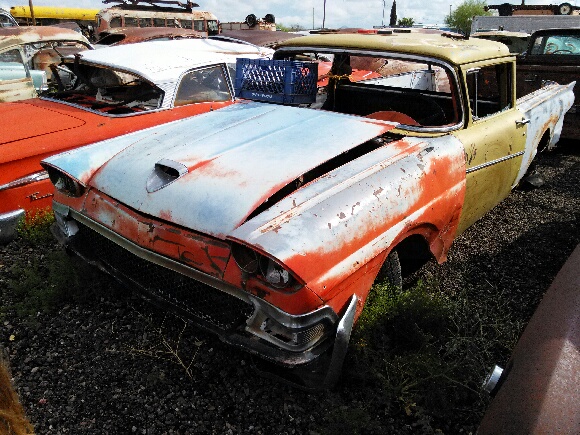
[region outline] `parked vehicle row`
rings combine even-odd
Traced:
[[[235,101],[230,70],[235,66],[236,57],[263,58],[271,56],[271,50],[250,45],[204,39],[185,39],[177,41],[155,41],[80,52],[51,66],[54,80],[53,89],[41,97],[0,104],[0,119],[4,126],[0,145],[2,149],[0,156],[0,240],[7,240],[13,237],[17,222],[27,210],[37,210],[51,205],[53,187],[40,164],[41,159],[55,153],[223,107]]]
[[[305,36],[282,42],[272,59],[237,59],[235,87],[238,104],[93,144],[44,159],[42,164],[55,187],[53,206],[57,223],[55,232],[62,244],[95,266],[218,335],[224,341],[292,371],[293,379],[309,387],[331,386],[339,375],[351,332],[376,279],[400,285],[403,273],[429,258],[444,262],[454,239],[509,194],[522,179],[538,151],[558,142],[564,115],[574,103],[573,84],[552,83],[516,100],[516,58],[501,43],[443,35],[411,34],[346,34]],[[141,98],[132,107],[114,93],[118,78],[86,72],[78,57],[80,78],[96,79],[92,85],[130,112],[148,111]],[[323,85],[319,83],[318,65],[331,64]],[[105,103],[86,111],[116,110],[117,106]],[[144,86],[150,101],[160,101],[155,89]]]

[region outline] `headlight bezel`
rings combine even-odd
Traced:
[[[231,253],[236,264],[245,275],[246,281],[249,277],[256,279],[262,284],[275,291],[287,293],[294,293],[304,286],[304,283],[289,269],[275,259],[243,244],[232,241]],[[281,278],[276,281],[276,277]]]
[[[51,166],[44,167],[47,171],[51,182],[57,191],[67,196],[75,198],[83,196],[86,190],[86,186],[78,180],[77,180],[66,173],[58,169]]]

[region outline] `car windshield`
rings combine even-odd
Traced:
[[[534,42],[530,54],[535,55],[551,55],[555,54],[564,55],[580,55],[580,35],[576,34],[559,34],[555,35],[546,35],[537,37]]]
[[[103,113],[114,115],[130,114],[159,108],[162,100],[163,92],[155,86],[135,75],[119,71],[109,68],[72,62],[63,64],[54,68],[57,73],[58,84],[47,92],[43,96],[57,99]]]
[[[338,51],[298,52],[291,51],[278,53],[276,58],[281,60],[304,61],[315,63],[318,71],[318,89],[314,100],[308,107],[396,122],[414,128],[431,127],[440,127],[458,123],[461,118],[454,76],[446,65],[430,59],[409,59],[379,56],[356,52]]]

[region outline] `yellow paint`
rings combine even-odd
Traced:
[[[305,36],[282,42],[278,47],[316,47],[371,50],[386,52],[426,56],[443,60],[456,65],[478,61],[484,59],[490,59],[510,57],[509,49],[503,44],[497,42],[474,38],[468,40],[447,37],[440,34],[415,33],[403,34],[395,33],[391,35],[367,34],[326,34]],[[511,60],[516,60],[512,56]]]
[[[54,19],[67,20],[96,21],[96,15],[100,9],[69,8],[65,7],[38,6],[34,6],[33,10],[36,19],[44,19],[49,18]],[[31,18],[30,8],[27,6],[15,6],[10,8],[10,14],[16,18]]]
[[[517,125],[515,121],[521,121],[522,115],[520,111],[516,109],[515,86],[515,63],[505,59],[493,61],[482,61],[464,65],[460,72],[460,80],[467,84],[467,71],[476,68],[482,68],[494,65],[507,64],[506,74],[511,75],[511,87],[500,92],[504,96],[501,106],[511,106],[506,110],[477,119],[471,116],[472,110],[469,100],[467,104],[466,127],[453,133],[464,145],[466,161],[466,185],[465,202],[460,218],[458,235],[480,218],[488,211],[508,196],[519,172],[523,159],[523,155],[511,157],[525,150],[527,125]]]

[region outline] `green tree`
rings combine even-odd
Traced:
[[[445,23],[452,28],[457,29],[462,33],[467,36],[470,34],[472,21],[474,16],[487,16],[492,14],[490,12],[485,10],[486,2],[485,0],[466,0],[454,10],[449,15],[445,17]]]
[[[400,19],[399,18],[397,25],[401,27],[412,27],[414,24],[414,20],[413,18],[409,18],[405,17]]]

